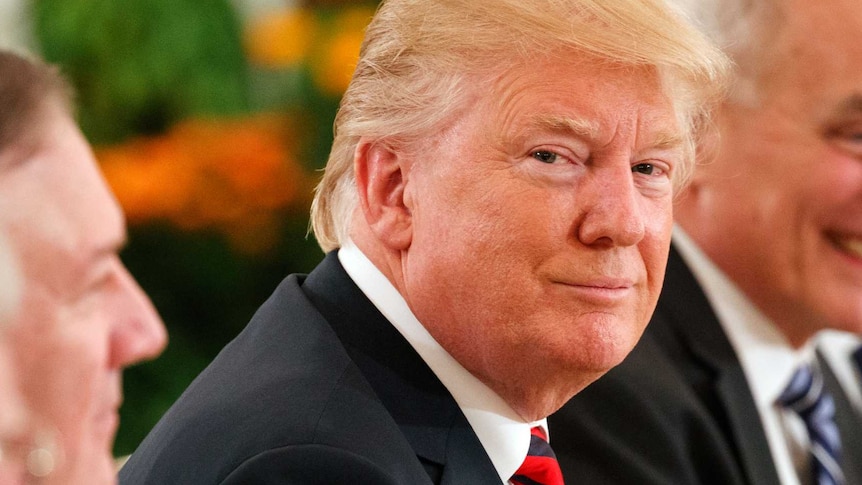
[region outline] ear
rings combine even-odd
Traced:
[[[719,153],[721,146],[721,142],[720,133],[717,124],[707,127],[701,135],[695,150],[695,166],[687,187],[684,192],[688,194],[697,194],[705,184],[708,184],[715,176],[713,166]]]
[[[390,249],[398,251],[409,248],[412,238],[412,222],[411,205],[408,188],[409,162],[403,153],[399,153],[380,141],[362,140],[358,143],[354,156],[354,170],[360,204],[367,226],[380,242]]]

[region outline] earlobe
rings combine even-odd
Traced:
[[[409,247],[412,236],[412,216],[410,207],[408,186],[409,164],[404,155],[381,142],[361,140],[357,146],[354,156],[354,170],[361,209],[367,226],[380,242],[392,250],[403,250]]]

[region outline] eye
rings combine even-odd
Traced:
[[[862,131],[857,131],[844,134],[839,142],[844,149],[858,156],[862,155]]]
[[[862,156],[862,128],[857,123],[850,126],[837,128],[830,131],[828,135],[836,146],[840,149],[850,154],[851,156],[858,157]]]
[[[551,151],[545,150],[538,150],[531,153],[531,156],[537,160],[544,163],[549,164],[561,163],[566,161],[565,158],[558,154]]]
[[[652,175],[658,170],[653,164],[645,163],[640,163],[633,166],[631,171],[634,173],[638,173],[646,175]]]

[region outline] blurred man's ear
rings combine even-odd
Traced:
[[[362,139],[357,146],[354,156],[354,168],[360,205],[367,226],[380,242],[392,250],[403,250],[409,247],[412,237],[411,200],[407,182],[407,173],[408,163],[403,154],[396,151],[384,143]]]
[[[677,200],[692,196],[692,194],[697,194],[704,184],[714,177],[713,168],[717,160],[721,146],[721,136],[718,127],[718,120],[711,120],[711,125],[704,129],[700,137],[699,142],[695,148],[695,166],[688,184],[677,196]]]

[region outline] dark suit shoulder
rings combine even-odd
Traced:
[[[391,476],[395,483],[421,483],[424,472],[387,412],[351,360],[327,323],[299,288],[303,277],[294,275],[285,280],[244,329],[195,380],[155,427],[121,471],[121,484],[197,484],[238,483],[235,477],[255,477],[243,483],[353,483],[336,481],[308,482],[301,478],[304,469],[330,468],[344,473],[374,469],[382,476]],[[323,473],[319,477],[335,476]]]
[[[659,322],[654,320],[655,328],[647,332],[629,356],[618,366],[577,395],[549,419],[553,443],[566,479],[581,483],[626,484],[728,484],[743,483],[731,450],[710,412],[709,399],[694,382],[707,382],[709,372],[686,363],[687,352],[675,342],[677,337]]]

